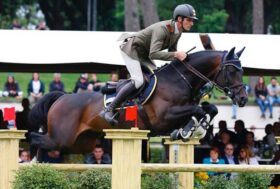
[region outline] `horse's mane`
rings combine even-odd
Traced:
[[[217,54],[224,53],[224,51],[210,50],[202,50],[204,51],[200,51],[188,54],[188,58],[189,60],[194,59],[201,56],[207,54],[205,55],[210,54]]]
[[[213,56],[217,54],[220,54],[225,52],[225,51],[209,50],[203,50],[201,51],[200,51],[188,54],[188,61],[190,61],[197,58],[203,56],[204,54],[204,56],[209,54],[213,54]],[[174,60],[173,60],[169,63],[167,63],[156,69],[155,72],[158,72],[163,69],[167,67],[171,64],[174,64],[179,61],[176,59]]]

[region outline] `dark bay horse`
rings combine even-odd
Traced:
[[[46,95],[35,105],[30,114],[30,119],[32,124],[38,126],[43,125],[45,133],[41,134],[34,132],[31,133],[31,143],[43,149],[59,149],[66,152],[77,153],[83,153],[90,152],[98,136],[103,134],[101,130],[111,128],[119,129],[123,128],[127,129],[132,127],[132,123],[124,120],[124,113],[121,112],[116,126],[112,127],[107,124],[103,124],[96,118],[103,107],[103,95],[100,93],[89,93],[67,94],[56,92]],[[151,130],[152,135],[170,134],[175,129],[184,127],[188,122],[193,114],[200,114],[200,110],[198,94],[201,87],[209,81],[197,76],[186,67],[185,63],[175,60],[155,71],[158,81],[156,88],[152,96],[143,106],[147,116],[139,118],[138,123],[139,128]],[[247,95],[242,80],[243,71],[239,59],[244,49],[236,53],[234,47],[229,51],[203,51],[189,54],[187,64],[189,64],[226,93],[233,101],[241,107],[245,105],[247,101]]]

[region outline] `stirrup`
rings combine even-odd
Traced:
[[[109,110],[105,108],[105,109],[101,111],[99,115],[110,124],[113,126],[117,124],[119,122],[115,119],[118,113],[119,112],[114,113],[113,111],[109,111]],[[111,115],[113,116],[106,115],[109,113],[113,114]]]

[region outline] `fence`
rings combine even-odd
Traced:
[[[179,172],[180,189],[193,188],[193,172],[206,171],[229,172],[264,172],[271,173],[280,172],[280,165],[210,165],[194,164],[191,162],[193,159],[193,147],[198,141],[194,140],[187,143],[167,141],[165,142],[171,146],[175,144],[179,145],[178,164],[172,163],[172,158],[170,164],[147,164],[141,163],[141,148],[142,140],[147,139],[147,135],[150,131],[138,130],[134,129],[130,130],[117,130],[113,129],[109,130],[105,130],[107,139],[112,139],[113,143],[113,165],[95,165],[73,164],[52,164],[50,165],[59,170],[82,171],[94,168],[112,172],[112,189],[140,189],[141,185],[141,172]],[[28,166],[31,164],[18,164],[18,160],[19,140],[24,138],[24,131],[12,130],[0,130],[0,180],[0,188],[11,189],[11,183],[14,178],[14,171],[23,166]],[[172,154],[170,157],[174,157]]]

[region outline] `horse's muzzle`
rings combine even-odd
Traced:
[[[248,98],[243,96],[244,97],[240,97],[240,100],[238,102],[238,106],[240,107],[244,107],[248,101]]]

